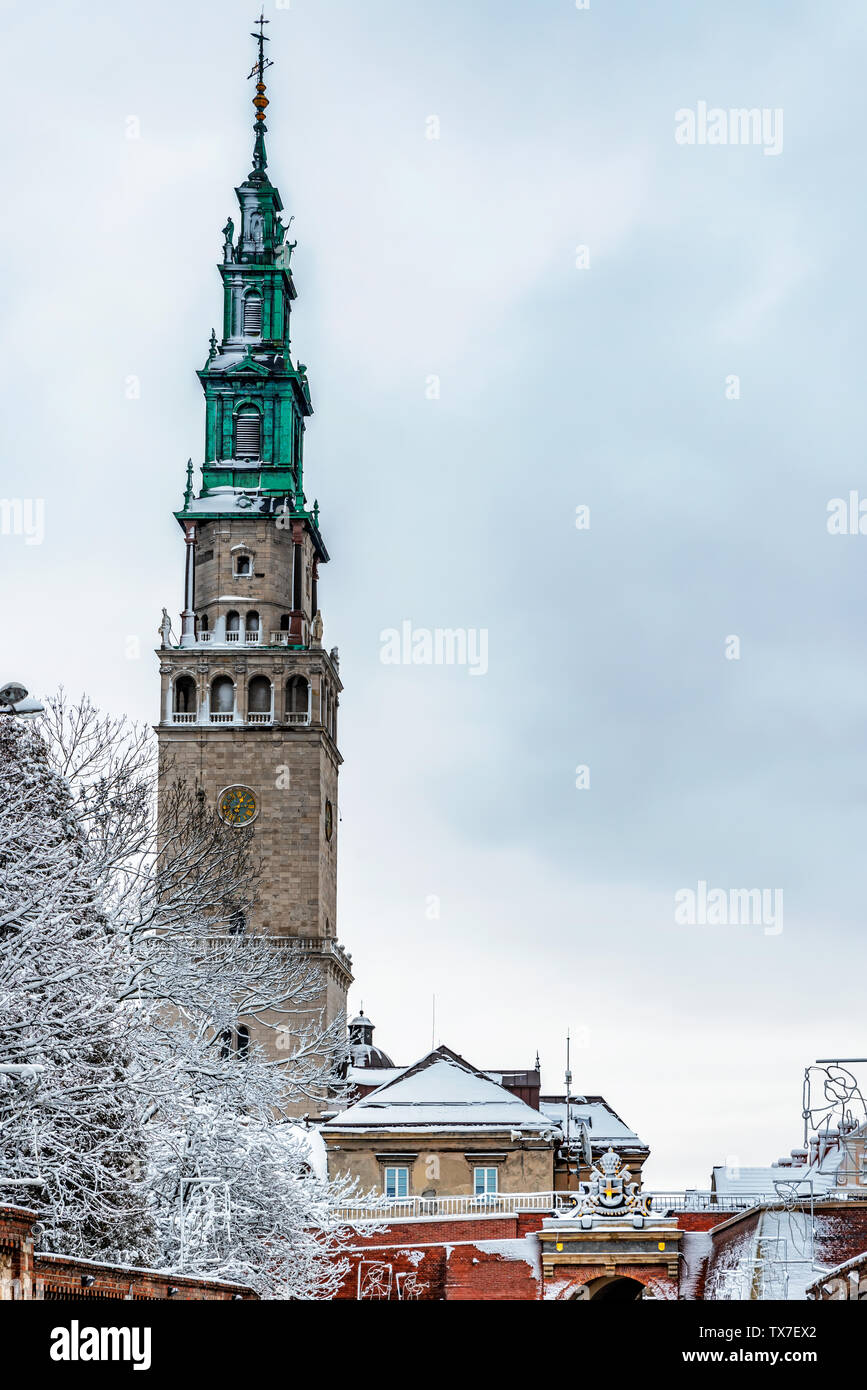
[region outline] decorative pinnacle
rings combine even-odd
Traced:
[[[265,111],[270,102],[265,95],[266,87],[264,76],[266,69],[272,65],[272,61],[264,57],[264,43],[270,41],[264,33],[264,25],[271,21],[264,19],[264,9],[258,18],[259,32],[250,34],[258,43],[258,58],[249,75],[250,79],[257,77],[256,94],[252,100],[256,110],[254,128],[256,133],[254,146],[253,167],[251,178],[253,182],[260,183],[264,181],[267,158],[265,149],[264,134],[267,129],[265,122]]]
[[[190,457],[187,466],[187,483],[184,498],[184,510],[188,510],[191,504],[193,488],[193,465]]]

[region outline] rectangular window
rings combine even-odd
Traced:
[[[397,1166],[389,1166],[384,1169],[384,1185],[385,1195],[390,1198],[406,1198],[409,1194],[409,1167]]]
[[[475,1167],[474,1172],[474,1191],[476,1196],[496,1194],[498,1189],[498,1171],[496,1167]]]

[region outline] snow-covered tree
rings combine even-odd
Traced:
[[[107,992],[131,1042],[127,1081],[135,1095],[149,1159],[142,1181],[150,1204],[161,1265],[248,1281],[267,1297],[328,1298],[336,1286],[346,1232],[334,1213],[350,1194],[349,1184],[332,1182],[309,1164],[303,1130],[283,1119],[288,1102],[315,1101],[338,1092],[345,1044],[341,1020],[326,1029],[316,1008],[322,985],[316,969],[287,943],[236,931],[256,897],[255,832],[226,827],[193,787],[167,776],[158,827],[155,816],[155,756],[150,732],[100,714],[87,700],[73,706],[61,695],[50,703],[42,728],[53,764],[62,771],[85,841],[88,868],[119,946],[112,958]],[[237,1046],[250,1022],[277,1031],[281,1062],[269,1061],[256,1046]]]
[[[0,1124],[0,1200],[35,1203],[40,1211],[42,1246],[58,1252],[142,1260],[155,1249],[143,1179],[145,1151],[138,1102],[128,1076],[132,1055],[129,1012],[117,1007],[115,987],[126,949],[107,916],[69,787],[49,763],[46,747],[36,731],[11,715],[0,719]]]

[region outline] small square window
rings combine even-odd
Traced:
[[[406,1198],[409,1194],[409,1167],[397,1166],[387,1166],[384,1171],[384,1187],[385,1195],[390,1198]]]
[[[496,1167],[475,1167],[474,1172],[474,1192],[476,1196],[497,1194],[498,1189],[498,1171]]]

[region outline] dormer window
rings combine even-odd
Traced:
[[[258,292],[253,291],[247,294],[244,300],[244,337],[261,337],[262,325],[262,298]]]
[[[261,416],[259,410],[254,406],[248,405],[240,408],[235,419],[235,443],[234,458],[239,459],[258,459],[261,454]]]

